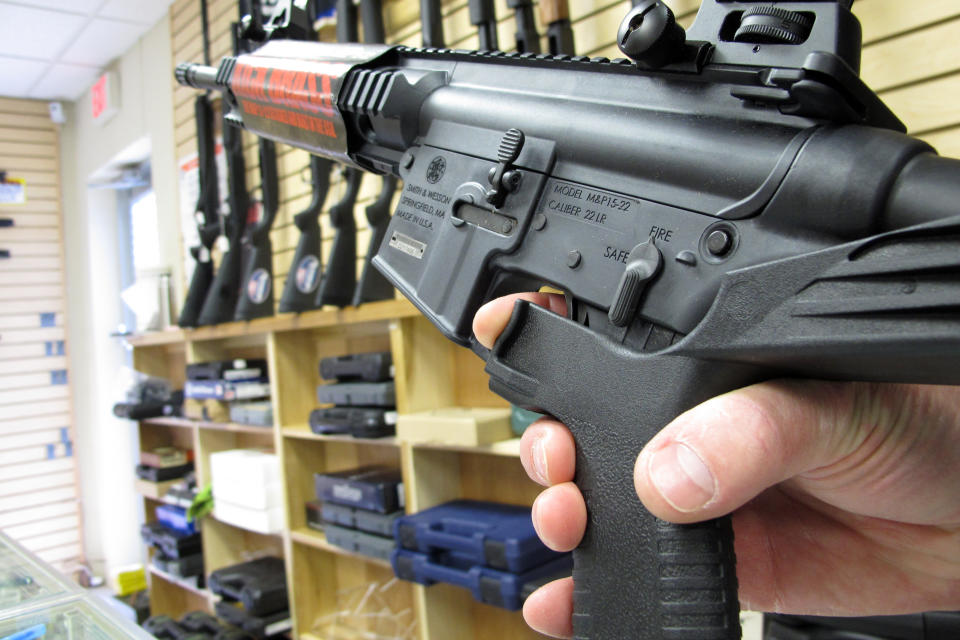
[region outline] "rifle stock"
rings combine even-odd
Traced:
[[[246,183],[246,166],[243,154],[242,132],[239,128],[225,119],[223,127],[223,142],[226,155],[228,176],[228,199],[230,211],[223,222],[225,248],[212,283],[206,296],[197,321],[198,326],[205,326],[229,321],[233,319],[239,294],[243,252],[242,242],[250,206]]]
[[[228,111],[223,109],[222,137],[227,163],[227,175],[229,212],[223,221],[220,237],[223,251],[218,268],[204,300],[197,321],[198,327],[232,321],[237,306],[243,267],[243,239],[248,220],[250,202],[246,184],[246,165],[243,153],[243,141],[242,132],[237,123],[231,120]],[[239,23],[233,23],[231,27],[234,55],[247,51],[239,33]],[[241,0],[239,7],[241,18],[249,12],[249,0]]]
[[[507,6],[515,11],[516,33],[515,32],[516,49],[517,53],[541,53],[541,45],[534,21],[533,6],[532,0],[507,0]]]
[[[443,48],[445,45],[442,20],[442,9],[440,0],[420,0],[421,36],[424,47],[439,48]]]
[[[392,209],[392,200],[397,187],[397,179],[393,176],[385,176],[380,194],[374,202],[365,209],[365,214],[369,224],[371,234],[362,270],[352,302],[355,307],[366,302],[390,299],[394,297],[394,289],[392,285],[379,271],[372,266],[372,260],[381,246],[386,235]]]
[[[497,25],[493,0],[469,0],[468,4],[471,24],[478,28],[478,50],[494,51],[498,49]]]
[[[220,197],[217,173],[216,150],[214,135],[214,111],[208,94],[199,94],[195,102],[194,111],[197,132],[199,193],[196,207],[197,225],[200,244],[189,250],[196,263],[178,320],[178,325],[182,327],[193,327],[197,326],[202,307],[214,278],[214,270],[211,253],[211,249],[220,231]],[[209,65],[209,30],[206,0],[201,0],[201,13],[204,59]]]
[[[324,158],[313,155],[310,158],[310,167],[312,190],[312,198],[307,208],[294,216],[294,223],[300,232],[298,243],[286,280],[279,306],[279,312],[301,312],[317,308],[316,294],[321,278],[322,241],[319,220],[329,188],[332,162]]]
[[[547,25],[547,32],[548,52],[552,55],[566,54],[573,55],[575,50],[574,41],[574,36],[569,16],[569,9],[567,0],[541,0],[539,5],[542,24]]]
[[[371,262],[382,242],[389,221],[393,197],[397,187],[397,179],[392,176],[384,176],[380,193],[375,202],[365,208],[365,213],[371,234],[360,275],[353,297],[352,303],[355,307],[366,302],[389,299],[394,296],[394,290],[392,286],[380,272],[373,268]],[[373,44],[384,43],[385,33],[381,0],[360,0],[360,15],[364,30],[364,42]]]
[[[275,144],[271,141],[262,138],[258,141],[262,202],[262,215],[249,234],[242,285],[234,319],[240,321],[273,315],[274,297],[272,258],[273,254],[270,234],[279,206],[279,185]]]
[[[344,170],[343,176],[346,188],[341,200],[331,207],[329,214],[331,223],[335,230],[335,235],[327,265],[316,295],[316,306],[331,305],[343,307],[348,305],[352,302],[357,281],[356,276],[356,222],[354,216],[354,210],[363,174],[355,168],[349,167]],[[351,0],[336,0],[336,29],[337,41],[341,43],[357,42],[359,38],[357,6]]]
[[[220,202],[213,134],[213,110],[207,95],[201,94],[195,102],[195,116],[197,128],[198,152],[198,178],[200,189],[196,211],[198,218],[197,222],[200,244],[190,249],[191,254],[195,261],[195,267],[177,324],[182,327],[193,327],[197,326],[202,306],[211,286],[214,271],[211,253],[211,249],[219,234],[220,226],[219,212]]]
[[[352,168],[346,168],[344,179],[346,190],[342,199],[331,208],[329,213],[331,222],[336,231],[325,271],[317,293],[316,301],[318,306],[329,305],[344,307],[352,303],[356,284],[356,223],[354,215],[354,209],[363,175],[362,171]]]

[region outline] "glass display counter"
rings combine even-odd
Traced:
[[[152,636],[131,622],[121,618],[103,604],[95,594],[89,593],[50,568],[8,537],[0,533],[0,640],[108,640],[126,638],[151,640]]]

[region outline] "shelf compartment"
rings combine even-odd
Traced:
[[[269,345],[271,364],[283,384],[276,387],[274,397],[275,422],[285,428],[302,426],[307,422],[311,411],[317,407],[316,388],[322,381],[319,372],[319,363],[322,358],[364,353],[386,351],[390,349],[390,322],[380,321],[367,324],[309,330],[273,335]]]
[[[529,480],[518,459],[519,439],[478,447],[452,447],[431,444],[403,445],[402,455],[408,513],[413,513],[452,500],[462,498],[493,501],[529,506],[543,488]],[[543,638],[527,626],[519,611],[514,612],[477,602],[468,590],[451,585],[436,584],[428,587],[416,585],[414,591],[418,618],[421,624],[421,638],[463,638],[467,640],[480,640],[488,638]]]
[[[200,610],[213,614],[213,601],[211,592],[206,589],[198,589],[193,585],[150,566],[149,570],[150,584],[150,597],[151,615],[167,615],[178,619],[188,612]]]
[[[165,494],[171,487],[181,482],[183,479],[177,479],[161,482],[152,482],[139,479],[135,479],[135,491],[144,498],[158,502],[162,502]]]
[[[186,357],[186,348],[183,340],[166,344],[138,346],[133,353],[133,368],[139,372],[154,377],[166,379],[176,389],[181,388],[185,379]]]
[[[391,565],[388,561],[353,552],[328,542],[324,533],[308,527],[304,527],[293,530],[290,534],[291,540],[295,543],[309,546],[320,550],[353,558],[361,561],[368,562],[390,569]]]
[[[312,543],[292,543],[291,562],[287,564],[292,573],[295,637],[306,638],[326,638],[320,626],[337,612],[355,605],[371,585],[390,585],[386,591],[378,591],[377,595],[390,610],[396,612],[405,612],[406,619],[412,622],[414,618],[414,600],[413,593],[415,585],[396,579],[391,568],[376,561],[368,562],[365,556],[358,557],[354,554],[344,555],[333,549],[319,547]],[[357,631],[374,631],[369,627]],[[448,637],[461,637],[456,634]]]
[[[311,439],[283,438],[281,463],[286,490],[288,526],[291,531],[307,530],[305,510],[306,502],[316,499],[314,479],[314,473],[328,473],[372,465],[380,465],[401,468],[401,449],[396,446],[376,446],[364,441],[357,442],[352,439],[315,441]]]
[[[149,573],[153,576],[157,576],[170,583],[195,594],[196,596],[208,599],[212,598],[212,593],[207,589],[198,587],[190,580],[177,577],[159,569],[151,564],[149,567]]]
[[[456,638],[460,640],[484,640],[490,638],[508,638],[512,640],[543,640],[544,636],[532,630],[525,622],[520,611],[511,611],[477,602],[468,590],[457,586],[438,583],[427,587],[415,585],[415,598],[420,614],[421,638]]]
[[[463,498],[529,506],[543,488],[530,480],[519,461],[519,438],[490,445],[463,448],[429,444],[408,445],[402,446],[403,472],[405,484],[407,511],[413,513],[452,500]]]
[[[269,555],[284,558],[282,535],[270,535],[246,530],[217,520],[209,515],[203,519],[202,524],[204,562],[206,575],[217,569],[233,565],[259,557]]]
[[[222,424],[215,428],[199,428],[198,433],[198,446],[195,457],[195,463],[197,474],[197,486],[202,488],[211,482],[210,467],[210,454],[217,452],[235,449],[259,449],[273,452],[275,442],[273,430],[268,428],[239,425],[229,425],[233,428],[219,428],[227,425]],[[217,424],[215,423],[200,423],[204,424]]]

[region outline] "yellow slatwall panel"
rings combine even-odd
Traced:
[[[909,127],[910,132],[929,141],[945,155],[960,156],[960,109],[955,108],[960,92],[960,62],[955,43],[960,42],[960,4],[953,0],[927,0],[921,3],[906,3],[901,0],[856,0],[853,10],[863,24],[864,40],[862,76],[874,88]],[[299,235],[292,222],[294,215],[305,207],[310,199],[306,153],[278,144],[281,206],[271,235],[274,252],[275,291],[281,291]],[[619,23],[630,7],[630,1],[570,0],[570,12],[578,53],[593,56],[621,57],[614,40]],[[171,9],[172,43],[174,61],[199,61],[202,57],[198,0],[177,0]],[[385,3],[385,20],[389,43],[420,45],[419,0],[393,0]],[[177,86],[174,91],[175,131],[178,159],[196,151],[193,105],[195,91]],[[465,0],[454,0],[443,3],[445,39],[448,47],[473,48],[477,42]],[[209,4],[213,64],[230,52],[230,23],[236,19],[236,0],[214,0]],[[359,251],[365,251],[369,232],[363,210],[379,193],[380,178],[365,176],[356,211]],[[500,46],[508,51],[512,46],[515,30],[513,14],[504,0],[496,0]],[[248,135],[245,141],[248,189],[258,198],[260,181],[255,140]],[[690,26],[700,5],[699,0],[673,0],[669,2],[683,25]],[[325,208],[338,201],[343,188],[338,175],[334,175]],[[327,215],[320,216],[326,256],[334,235]],[[320,39],[332,38],[330,31],[324,30]]]
[[[12,226],[0,228],[0,248],[10,251],[10,258],[0,260],[0,529],[60,568],[69,569],[82,559],[82,530],[71,425],[70,390],[67,384],[68,360],[65,353],[64,280],[60,200],[58,131],[48,117],[46,102],[0,99],[0,171],[26,182],[26,203],[0,205],[0,217],[12,222]]]

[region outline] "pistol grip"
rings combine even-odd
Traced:
[[[704,400],[757,379],[756,369],[662,354],[636,354],[574,322],[524,301],[516,303],[511,321],[491,351],[487,364],[493,390],[516,404],[553,415],[570,427],[577,445],[576,483],[584,495],[588,512],[586,535],[574,554],[574,638],[591,640],[658,639],[734,640],[740,638],[739,613],[732,530],[729,517],[692,525],[675,525],[658,520],[644,508],[633,488],[634,461],[645,444],[678,414]]]

